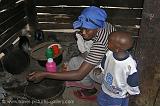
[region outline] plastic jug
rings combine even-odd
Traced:
[[[46,65],[46,71],[49,72],[53,72],[51,73],[56,72],[57,66],[56,68],[56,63],[54,62],[52,58],[48,58]]]
[[[47,48],[45,55],[46,55],[47,59],[49,58],[53,58],[53,56],[54,54],[52,49],[51,48]]]

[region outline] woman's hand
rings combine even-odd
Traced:
[[[61,72],[63,72],[70,71],[68,69],[68,65],[65,63],[64,62],[62,66],[61,69],[62,67]]]
[[[32,82],[37,83],[44,79],[46,77],[46,73],[45,75],[46,72],[34,72],[30,73],[27,77],[27,79],[30,81],[34,81]]]

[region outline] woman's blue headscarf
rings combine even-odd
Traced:
[[[79,15],[78,20],[76,20],[73,24],[73,28],[76,29],[81,27],[83,28],[92,29],[103,28],[105,25],[105,20],[107,19],[107,15],[105,11],[104,10],[94,6],[90,6],[92,7],[85,8],[82,12],[80,16]]]

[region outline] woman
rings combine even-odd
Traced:
[[[94,6],[90,6],[92,7],[85,8],[82,12],[80,16],[78,18],[73,24],[74,29],[80,29],[80,34],[83,38],[85,40],[92,40],[93,42],[89,52],[82,63],[81,64],[78,69],[72,70],[66,71],[68,72],[63,72],[57,71],[57,73],[39,72],[34,72],[30,74],[29,75],[28,79],[32,81],[36,80],[39,81],[45,78],[59,79],[60,80],[77,81],[83,80],[95,67],[96,66],[100,63],[103,57],[107,51],[107,38],[110,33],[115,31],[115,29],[111,24],[107,23],[106,22],[107,16],[106,12],[102,9]],[[77,96],[78,96],[83,99],[92,97],[91,95],[95,93],[96,92],[89,92],[93,90],[95,91],[94,88],[88,88],[92,90],[84,89],[83,89],[76,92]]]

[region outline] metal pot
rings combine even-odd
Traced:
[[[30,98],[37,99],[48,99],[50,98],[55,99],[59,97],[63,94],[64,90],[65,90],[64,81],[49,79],[46,79],[42,80],[42,81],[38,83],[34,83],[29,81],[29,84],[26,86],[25,91],[25,95]]]
[[[29,66],[30,62],[30,58],[28,54],[22,50],[18,49],[13,49],[15,50],[12,50],[4,56],[3,60],[2,60],[4,67],[6,70],[8,72],[12,74],[20,74],[22,72]]]

